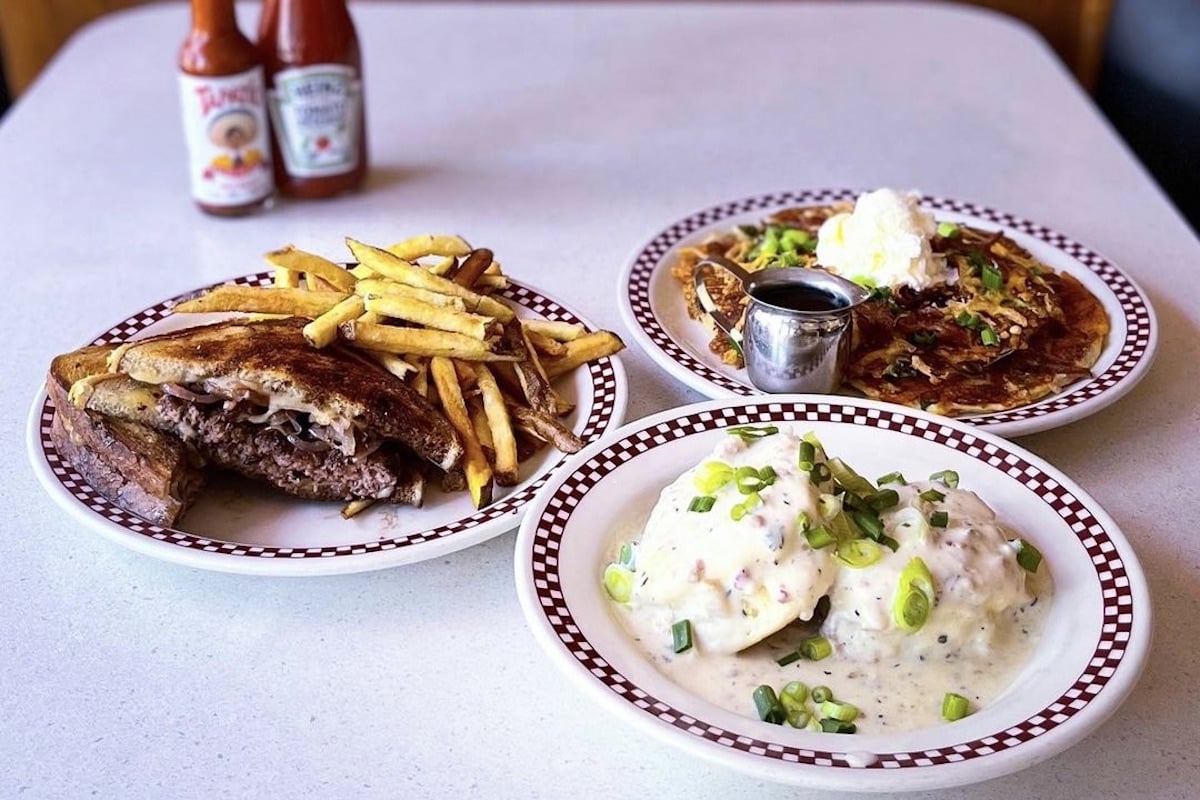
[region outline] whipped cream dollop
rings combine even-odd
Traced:
[[[933,215],[919,209],[919,194],[903,193],[884,188],[860,195],[852,212],[835,214],[819,228],[816,254],[818,263],[830,271],[864,286],[877,287],[906,285],[918,290],[952,280],[954,274],[947,269],[945,258],[932,254],[930,241],[937,228]]]

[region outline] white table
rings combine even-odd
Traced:
[[[493,248],[508,268],[619,331],[615,276],[631,253],[661,226],[718,201],[779,189],[894,186],[971,200],[1043,222],[1106,254],[1140,282],[1157,308],[1163,334],[1157,365],[1132,395],[1088,420],[1020,442],[1072,475],[1107,508],[1133,542],[1152,582],[1157,642],[1142,682],[1118,715],[1087,740],[1035,769],[942,797],[1185,798],[1200,786],[1196,619],[1200,619],[1200,505],[1196,481],[1200,248],[1184,223],[1043,44],[1019,25],[982,12],[894,4],[622,5],[358,5],[354,9],[365,51],[373,173],[366,193],[332,202],[281,205],[266,215],[234,221],[205,218],[188,200],[173,62],[187,25],[184,4],[145,8],[103,20],[78,35],[0,125],[0,256],[4,277],[0,553],[0,796],[43,797],[807,797],[806,791],[756,782],[665,747],[602,713],[549,664],[524,626],[512,584],[512,535],[433,561],[380,573],[301,580],[243,577],[185,569],[140,556],[73,524],[38,487],[28,465],[23,436],[27,412],[51,356],[85,342],[127,313],[189,288],[259,268],[259,254],[286,242],[333,253],[343,235],[384,242],[415,232],[454,230]],[[630,351],[631,419],[698,398]]]

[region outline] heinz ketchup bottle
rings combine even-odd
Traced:
[[[257,41],[267,75],[268,102],[274,134],[272,138],[276,181],[282,191],[298,198],[324,198],[360,188],[367,172],[366,138],[359,43],[345,0],[264,0]]]
[[[234,217],[263,208],[272,199],[274,187],[270,162],[263,71],[256,48],[238,29],[233,0],[191,0],[192,28],[180,50],[179,61],[183,123],[188,146],[192,194],[199,208],[211,214]]]

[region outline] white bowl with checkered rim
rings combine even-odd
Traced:
[[[1149,650],[1152,611],[1146,582],[1133,550],[1112,519],[1066,475],[1022,448],[961,422],[864,399],[803,395],[717,400],[686,406],[631,423],[579,452],[547,482],[530,505],[516,541],[515,580],[527,622],[541,646],[580,691],[634,727],[693,754],[764,779],[834,790],[881,792],[955,786],[989,779],[1033,765],[1080,741],[1115,711],[1136,684]],[[663,487],[708,455],[728,426],[769,424],[814,431],[828,450],[868,476],[897,470],[915,476],[951,468],[961,475],[961,487],[975,491],[998,512],[999,518],[1040,548],[1056,585],[1046,627],[1028,664],[993,704],[958,722],[916,732],[882,735],[809,733],[722,709],[679,687],[656,670],[622,629],[600,580],[615,543],[636,537]]]
[[[1043,262],[1078,279],[1099,299],[1109,317],[1112,329],[1089,377],[1039,401],[1005,411],[967,415],[959,418],[1005,437],[1026,435],[1072,423],[1104,408],[1131,391],[1150,367],[1158,344],[1158,324],[1147,296],[1126,273],[1101,255],[1066,236],[1034,222],[978,204],[942,197],[923,197],[920,205],[941,221],[961,222],[986,230],[1001,230]],[[779,209],[852,201],[860,192],[846,188],[780,192],[750,197],[703,209],[665,228],[639,249],[626,267],[618,286],[618,306],[635,342],[668,374],[705,396],[713,398],[762,395],[750,382],[744,370],[725,365],[707,348],[711,336],[702,323],[689,319],[681,288],[669,272],[681,247],[700,243],[713,233],[730,231],[739,224],[755,224]]]
[[[84,526],[138,552],[194,567],[241,573],[301,576],[365,571],[402,565],[448,554],[514,530],[534,493],[563,461],[563,455],[549,446],[522,464],[519,485],[497,490],[494,503],[475,510],[465,492],[448,495],[430,487],[422,509],[393,505],[378,505],[347,521],[340,516],[341,504],[302,501],[237,478],[214,479],[174,528],[164,528],[133,515],[98,494],[56,451],[49,435],[54,408],[42,390],[35,399],[27,423],[27,448],[36,476],[52,498]],[[613,356],[583,366],[556,382],[556,387],[577,409],[564,421],[585,441],[592,441],[622,423],[627,401],[627,381],[620,358]],[[173,306],[212,287],[207,287],[162,302],[132,315],[93,340],[93,345],[118,342],[214,321],[229,315],[173,314]],[[569,307],[525,284],[514,281],[500,294],[520,317],[536,317],[594,326]],[[236,278],[234,284],[270,286],[274,275],[265,272]]]

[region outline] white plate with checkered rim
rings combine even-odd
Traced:
[[[1154,312],[1144,293],[1124,272],[1096,252],[1044,226],[973,203],[938,197],[924,197],[920,204],[941,220],[965,222],[983,229],[1002,230],[1047,265],[1076,277],[1102,302],[1111,322],[1111,332],[1090,377],[1040,401],[1003,412],[963,415],[960,419],[1006,437],[1025,435],[1075,422],[1115,402],[1134,387],[1150,367],[1157,345],[1158,329]],[[641,348],[665,371],[694,390],[711,398],[761,395],[743,371],[724,364],[708,348],[709,334],[700,322],[689,319],[682,294],[669,269],[679,248],[700,242],[711,233],[729,230],[739,224],[757,224],[768,214],[784,208],[853,200],[859,192],[847,189],[822,189],[761,195],[704,209],[666,228],[640,249],[625,269],[618,288],[621,316]]]
[[[27,425],[27,446],[34,470],[46,491],[78,521],[121,544],[152,556],[200,568],[252,574],[309,575],[355,572],[386,568],[441,556],[506,533],[517,526],[529,500],[564,459],[551,447],[522,464],[520,484],[507,489],[497,489],[495,502],[481,510],[474,509],[466,493],[447,495],[430,488],[423,509],[389,505],[369,509],[349,521],[340,517],[341,504],[300,501],[237,479],[215,480],[173,529],[161,528],[127,512],[99,496],[56,452],[48,436],[53,409],[43,390],[35,399]],[[580,368],[555,386],[578,407],[566,421],[584,441],[592,441],[622,423],[627,400],[627,380],[619,357],[607,357]],[[121,341],[217,320],[218,315],[173,315],[173,305],[204,290],[199,290],[165,301],[129,317],[92,341],[97,344]],[[527,285],[515,281],[501,294],[521,317],[540,317],[593,326],[570,308]],[[233,280],[242,285],[270,285],[272,274],[260,273]]]
[[[1069,478],[1028,451],[964,423],[866,399],[805,395],[715,400],[683,407],[631,423],[573,456],[533,499],[516,540],[515,579],[526,620],[541,646],[578,689],[634,727],[686,751],[760,778],[818,789],[885,792],[955,786],[989,779],[1031,766],[1082,740],[1115,711],[1136,684],[1150,647],[1151,607],[1146,582],[1133,550],[1112,519]],[[636,536],[664,485],[709,454],[727,426],[767,423],[815,431],[828,449],[865,474],[928,474],[948,467],[961,475],[961,487],[977,491],[1006,522],[1039,546],[1054,577],[1055,593],[1045,630],[1031,660],[995,703],[956,723],[904,734],[846,735],[812,733],[758,721],[748,698],[745,716],[724,710],[671,683],[642,655],[617,621],[600,581],[614,542]]]

